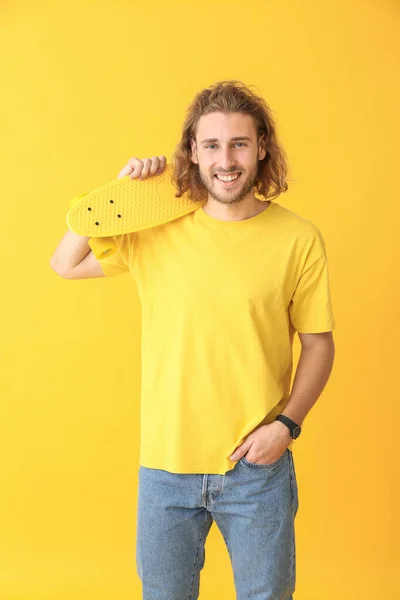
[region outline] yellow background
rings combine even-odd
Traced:
[[[218,80],[235,78],[256,87],[273,109],[280,138],[290,160],[289,191],[276,200],[319,226],[327,244],[336,327],[336,359],[329,383],[307,418],[294,451],[301,507],[296,518],[297,574],[296,600],[375,600],[399,597],[398,435],[399,235],[398,170],[399,122],[398,113],[399,3],[394,1],[285,1],[121,2],[83,0],[72,2],[2,2],[0,23],[1,89],[1,242],[0,596],[1,600],[128,599],[142,597],[135,561],[138,455],[139,451],[140,309],[136,288],[129,276],[81,281],[62,280],[50,268],[49,261],[66,229],[65,217],[71,197],[115,179],[129,158],[166,154],[169,161],[178,138],[186,109],[196,92]],[[200,600],[234,600],[233,574],[223,539],[214,523],[206,543],[206,563],[201,575]],[[295,363],[300,347],[296,336]]]

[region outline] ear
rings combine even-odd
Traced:
[[[198,164],[197,152],[197,148],[196,141],[192,138],[190,138],[191,151],[192,151],[191,161],[196,164]]]
[[[262,134],[260,137],[259,141],[258,152],[258,157],[260,161],[264,159],[266,155],[266,139],[265,134]]]

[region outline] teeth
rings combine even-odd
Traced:
[[[228,176],[216,175],[217,178],[223,181],[228,182],[232,181],[238,178],[239,174],[238,174],[234,176]]]

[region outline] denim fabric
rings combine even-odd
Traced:
[[[297,483],[292,452],[288,447],[276,462],[266,465],[251,463],[243,456],[231,471],[224,474],[180,474],[140,466],[137,524],[136,560],[138,574],[142,583],[142,600],[197,600],[199,596],[201,570],[205,561],[205,541],[214,520],[225,541],[231,561],[237,600],[292,600],[295,587],[296,568],[294,519],[299,506]]]

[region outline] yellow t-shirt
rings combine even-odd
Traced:
[[[292,347],[294,332],[313,333],[330,331],[335,328],[330,296],[327,256],[324,240],[318,228],[310,221],[272,200],[264,211],[253,217],[236,222],[222,221],[208,215],[202,207],[187,215],[160,226],[114,237],[119,251],[100,261],[106,277],[130,272],[136,283],[142,307],[142,365],[140,465],[177,473],[207,473],[224,474],[236,465],[228,458],[254,428],[262,424],[271,422],[284,408],[289,398],[293,362]]]

